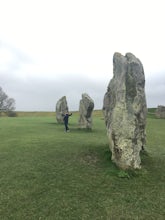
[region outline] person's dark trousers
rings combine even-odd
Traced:
[[[68,125],[65,121],[65,130],[68,131],[69,130]]]

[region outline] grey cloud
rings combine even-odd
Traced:
[[[79,106],[79,102],[81,98],[82,93],[88,93],[90,97],[94,100],[95,104],[95,109],[99,109],[102,108],[103,97],[105,92],[106,87],[102,84],[100,84],[94,80],[90,78],[86,78],[85,76],[69,76],[65,77],[60,77],[60,75],[58,79],[40,79],[30,78],[26,81],[21,81],[23,80],[13,77],[7,82],[8,78],[2,80],[6,82],[5,83],[5,90],[8,95],[12,97],[16,100],[16,110],[35,111],[55,111],[55,106],[59,98],[65,95],[67,97],[68,105],[70,110],[78,110]],[[3,88],[4,84],[1,85]]]
[[[105,81],[103,80],[99,82],[97,80],[83,76],[77,76],[69,75],[61,78],[60,76],[56,79],[47,79],[29,78],[24,81],[18,78],[14,78],[14,76],[10,78],[7,76],[6,81],[3,75],[3,82],[5,81],[5,85],[1,84],[2,88],[5,87],[5,91],[8,95],[16,100],[16,110],[31,111],[55,111],[55,106],[59,98],[66,95],[68,104],[70,110],[78,110],[79,106],[79,102],[81,98],[82,93],[87,92],[94,101],[95,105],[95,109],[102,109],[103,99],[109,81]],[[146,80],[146,92],[148,107],[155,107],[159,104],[164,105],[165,85],[164,77],[162,77],[163,74],[158,75]]]
[[[82,75],[78,74],[76,75],[72,74],[68,74],[64,76],[59,75],[53,78],[45,78],[30,76],[24,79],[22,79],[16,75],[14,71],[19,68],[22,62],[30,62],[26,57],[14,49],[14,55],[17,65],[13,68],[12,63],[8,71],[4,73],[0,72],[0,85],[10,98],[14,98],[16,102],[16,110],[31,111],[55,111],[55,106],[59,98],[66,95],[68,104],[70,110],[78,110],[79,106],[79,102],[81,98],[81,93],[88,93],[90,97],[94,100],[95,105],[95,109],[101,109],[103,104],[103,98],[107,88],[109,82],[111,78],[107,79],[96,80],[94,75],[89,77]],[[165,71],[161,71],[163,72],[152,74],[146,74],[146,91],[147,101],[148,107],[156,107],[158,104],[165,105]]]
[[[88,79],[84,77],[68,77],[70,76],[62,78],[49,80],[41,80],[35,81],[37,80],[32,79],[25,83],[19,82],[21,83],[15,85],[15,93],[12,95],[16,97],[16,106],[18,110],[37,110],[50,111],[54,111],[56,103],[57,103],[58,99],[65,95],[67,97],[68,105],[70,110],[78,110],[79,106],[79,102],[81,98],[81,94],[85,92],[89,94],[94,101],[96,108],[102,108],[102,101],[104,93],[104,90],[101,85],[96,85],[93,81]]]
[[[159,105],[165,105],[165,71],[161,71],[163,72],[156,73],[151,75],[147,77],[146,78],[146,89],[147,103],[148,107],[157,107]]]

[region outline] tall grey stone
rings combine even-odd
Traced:
[[[132,53],[128,53],[124,56],[119,53],[115,53],[113,59],[113,78],[111,79],[104,97],[103,110],[111,152],[112,152],[112,159],[119,167],[123,169],[132,168],[141,168],[140,150],[144,148],[146,137],[145,131],[147,110],[145,92],[145,79],[143,67],[141,62]]]
[[[94,102],[90,97],[88,94],[84,93],[82,95],[82,99],[80,100],[79,109],[79,113],[80,115],[78,123],[79,124],[79,128],[83,128],[92,129],[92,114],[94,107]]]
[[[156,117],[159,118],[165,118],[165,106],[159,105],[158,106],[156,110]]]
[[[66,113],[68,111],[68,107],[67,103],[66,96],[64,96],[58,100],[56,104],[56,119],[58,123],[63,123],[63,116],[62,115]]]

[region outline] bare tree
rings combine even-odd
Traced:
[[[14,111],[15,107],[15,100],[13,98],[9,98],[7,94],[5,93],[1,87],[0,88],[0,115],[1,113],[1,112],[5,112],[9,117],[10,115],[10,113]]]

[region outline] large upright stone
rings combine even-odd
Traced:
[[[165,106],[159,105],[158,106],[156,110],[156,117],[159,118],[165,118]]]
[[[64,114],[68,111],[68,107],[67,103],[66,96],[62,96],[64,97],[60,98],[56,104],[56,119],[58,123],[63,123],[63,114]]]
[[[140,168],[141,166],[140,152],[143,148],[145,144],[146,134],[145,135],[146,117],[147,109],[146,105],[145,88],[145,79],[143,67],[141,62],[132,53],[128,53],[124,56],[119,53],[115,53],[113,59],[113,77],[110,82],[108,86],[107,91],[104,97],[103,111],[107,130],[107,134],[109,138],[111,153],[112,151],[112,159],[119,167],[123,169],[132,168]]]
[[[84,93],[83,95],[82,93],[82,99],[80,100],[79,109],[79,113],[80,115],[78,123],[79,124],[79,128],[83,128],[92,129],[92,114],[94,107],[94,101],[90,98],[88,94]]]

